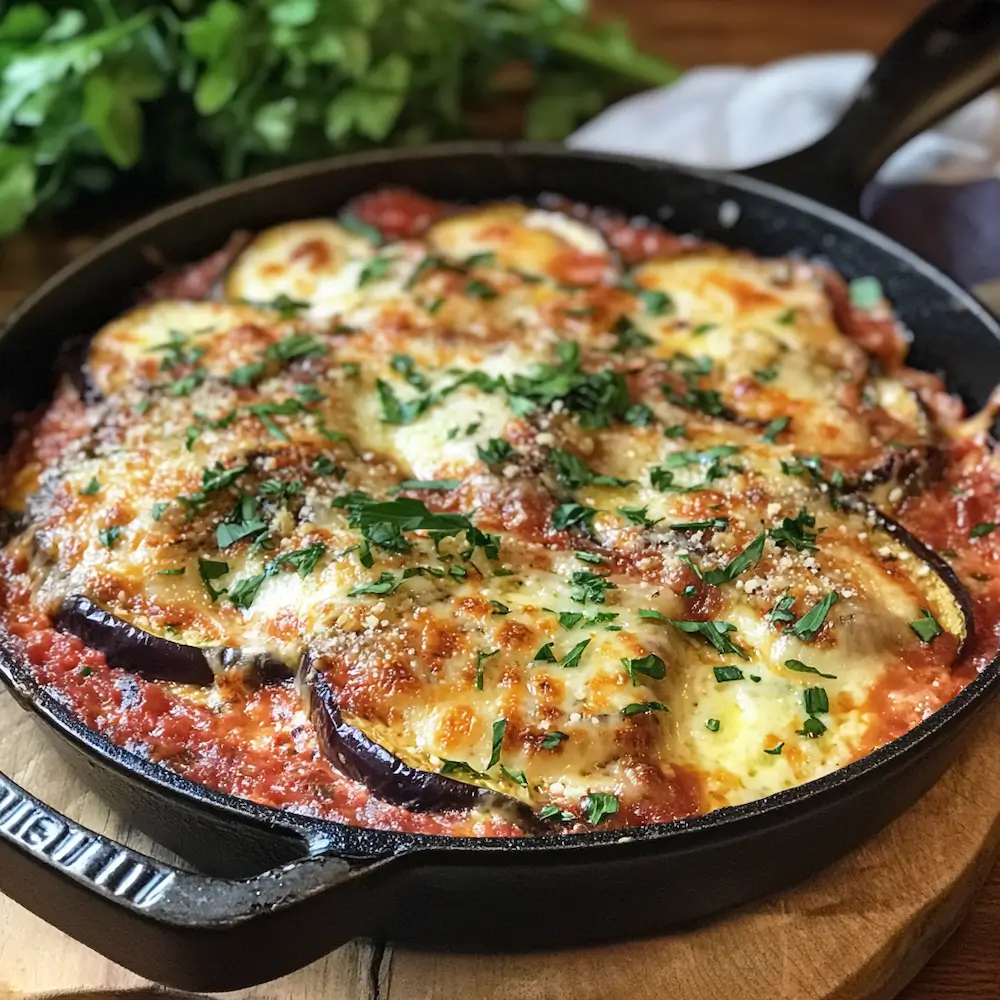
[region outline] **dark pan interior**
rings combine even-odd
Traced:
[[[385,185],[404,185],[443,199],[470,201],[514,197],[532,199],[547,191],[659,220],[676,232],[688,232],[763,255],[796,255],[827,260],[847,278],[876,275],[915,339],[911,360],[916,367],[945,372],[947,384],[973,408],[981,406],[1000,379],[1000,341],[994,319],[974,299],[907,251],[842,215],[754,180],[695,173],[650,162],[564,151],[561,147],[475,144],[433,148],[417,153],[382,153],[307,165],[221,189],[166,209],[125,230],[38,291],[14,313],[0,340],[0,420],[45,398],[58,345],[74,336],[87,335],[130,304],[137,288],[159,272],[142,252],[151,246],[176,263],[194,259],[218,249],[234,229],[256,229],[296,218],[332,214],[352,196]],[[300,819],[207,791],[117,749],[70,719],[51,697],[34,689],[25,675],[0,654],[0,672],[13,674],[24,698],[67,735],[96,783],[118,800],[139,826],[204,869],[230,875],[307,850],[333,849],[356,856],[444,846],[462,851],[584,847],[612,843],[619,834],[600,833],[540,840],[446,840],[341,827],[330,823]],[[823,863],[886,823],[927,787],[948,762],[959,728],[997,686],[996,663],[952,703],[901,740],[828,777],[747,806],[728,808],[700,818],[633,831],[637,841],[709,839],[745,835],[762,824],[793,825],[796,812],[828,813],[839,800],[846,808],[865,793],[881,802],[876,811],[851,809],[856,821],[816,853],[815,863]],[[878,796],[874,790],[906,772],[893,794]],[[240,860],[230,848],[240,842],[261,844]]]

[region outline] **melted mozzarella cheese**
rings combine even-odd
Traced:
[[[653,817],[747,801],[842,767],[871,746],[871,693],[900,659],[924,651],[910,623],[926,610],[958,638],[965,624],[942,580],[860,513],[832,505],[826,461],[878,455],[885,412],[924,443],[934,430],[901,383],[868,375],[806,267],[713,252],[642,265],[627,284],[585,291],[539,281],[565,253],[607,254],[600,234],[567,216],[504,203],[457,214],[436,224],[425,239],[378,248],[326,219],[287,224],[260,234],[225,279],[226,303],[165,302],[130,313],[99,331],[87,368],[104,394],[92,434],[44,470],[20,547],[29,553],[34,601],[48,612],[80,593],[149,632],[185,643],[265,652],[293,669],[308,649],[349,719],[406,762],[500,790],[537,808],[555,804],[580,816],[597,791]],[[829,704],[808,729],[806,690],[822,687]],[[242,302],[272,303],[281,296],[303,303],[294,317]],[[831,595],[835,598],[810,635],[794,629]],[[684,775],[692,798],[676,806]]]

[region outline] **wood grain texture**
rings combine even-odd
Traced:
[[[957,924],[1000,848],[1000,755],[995,754],[993,730],[1000,722],[1000,703],[978,723],[960,758],[940,784],[915,807],[871,843],[807,883],[776,898],[682,933],[609,946],[523,955],[448,956],[359,941],[351,943],[304,970],[267,985],[227,995],[241,1000],[448,1000],[657,1000],[668,995],[690,1000],[888,1000],[914,975]],[[150,984],[74,942],[7,899],[0,897],[0,995],[20,999],[143,989]],[[87,789],[52,748],[42,727],[4,691],[0,692],[0,767],[30,790],[85,825],[168,861],[169,857],[146,838],[125,826],[110,807]],[[548,901],[555,920],[562,905],[600,905],[583,892],[579,900]],[[220,956],[220,961],[238,961],[238,956]]]

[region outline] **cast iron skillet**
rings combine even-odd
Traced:
[[[40,690],[9,647],[0,650],[0,674],[20,701],[64,739],[59,743],[121,814],[209,875],[164,865],[79,827],[0,775],[0,890],[96,950],[147,977],[182,988],[229,990],[265,981],[300,967],[357,935],[375,935],[423,945],[476,949],[539,947],[650,933],[759,897],[813,873],[879,830],[927,790],[949,764],[964,726],[1000,687],[1000,663],[994,662],[954,700],[902,738],[842,770],[789,791],[696,818],[632,830],[532,839],[454,839],[359,829],[300,817],[211,792],[120,749],[76,721],[48,691]],[[53,356],[65,337],[96,328],[128,305],[135,289],[155,275],[141,249],[154,245],[172,260],[194,259],[222,246],[231,231],[335,212],[346,200],[373,187],[404,184],[433,196],[473,201],[554,191],[578,200],[666,218],[670,227],[770,255],[797,254],[826,258],[847,277],[876,274],[914,335],[913,365],[945,371],[949,387],[977,408],[1000,379],[1000,328],[977,302],[925,262],[826,203],[852,213],[862,185],[901,142],[1000,79],[1000,1],[951,1],[933,6],[890,50],[858,101],[830,136],[811,149],[754,172],[802,194],[754,178],[704,173],[638,160],[584,154],[538,145],[465,144],[349,157],[285,170],[189,199],[127,228],[48,282],[12,315],[0,338],[0,419],[46,398]]]

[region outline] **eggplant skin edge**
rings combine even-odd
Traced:
[[[958,608],[965,626],[965,633],[960,638],[954,661],[961,660],[975,636],[974,611],[971,597],[955,571],[945,559],[910,532],[901,524],[875,506],[857,498],[852,498],[846,505],[863,514],[900,544],[911,552],[920,561],[929,567],[942,582],[950,593]]]
[[[217,670],[223,670],[241,663],[259,684],[288,678],[290,672],[285,665],[265,654],[243,655],[240,650],[229,647],[200,647],[182,644],[149,633],[103,609],[91,599],[81,595],[75,595],[68,598],[53,618],[53,624],[60,630],[77,636],[89,647],[103,654],[109,666],[135,673],[147,679],[206,686],[214,684]]]
[[[472,808],[479,806],[507,812],[526,832],[545,832],[550,829],[524,804],[501,793],[410,766],[361,731],[344,720],[331,687],[321,671],[315,668],[311,654],[306,652],[299,674],[308,692],[308,712],[316,732],[320,751],[336,770],[363,785],[378,799],[414,812],[441,811]]]

